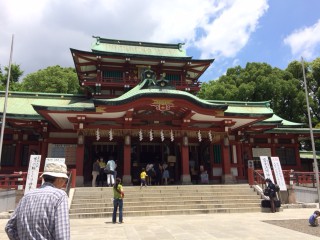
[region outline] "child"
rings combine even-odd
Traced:
[[[316,219],[320,216],[320,212],[318,211],[316,211],[310,216],[309,221],[310,225],[313,226],[314,226],[314,227],[319,225],[318,223],[318,219]]]
[[[146,183],[146,177],[148,176],[144,168],[142,168],[142,170],[140,174],[141,185],[140,188],[141,189],[144,184],[145,188],[147,186]]]

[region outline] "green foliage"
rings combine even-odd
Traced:
[[[65,93],[74,94],[78,93],[80,88],[77,76],[74,68],[63,68],[57,65],[58,66],[51,66],[33,73],[29,74],[23,79],[21,91],[32,92],[60,93]]]
[[[238,66],[228,69],[226,74],[214,81],[210,81],[202,85],[201,89],[198,95],[203,99],[207,99],[241,101],[271,101],[271,107],[277,115],[287,120],[297,122],[308,122],[307,117],[307,111],[304,87],[302,67],[301,62],[292,61],[285,70],[274,68],[266,63],[247,63],[245,68]],[[309,63],[305,63],[306,76],[308,84],[309,102],[312,113],[314,125],[320,122],[320,58],[318,58]]]
[[[11,64],[10,80],[9,85],[9,90],[12,91],[19,91],[20,89],[20,85],[19,80],[22,75],[23,75],[23,71],[20,69],[20,65],[14,64],[15,63]],[[0,90],[6,90],[6,86],[9,72],[9,67],[5,67],[4,70],[4,74],[1,68],[0,69],[0,81],[1,85],[0,86]]]

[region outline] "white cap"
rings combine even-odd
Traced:
[[[59,177],[68,179],[67,172],[67,168],[65,164],[64,163],[60,163],[54,162],[56,163],[49,163],[45,165],[43,174],[40,176],[43,177],[45,175],[47,175],[55,177]]]

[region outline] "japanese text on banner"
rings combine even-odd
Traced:
[[[30,158],[27,175],[26,184],[24,194],[25,194],[29,191],[36,188],[37,187],[38,177],[40,165],[41,159],[41,155],[31,155]]]
[[[271,161],[273,166],[273,168],[277,183],[279,186],[281,191],[286,191],[287,189],[285,181],[283,174],[281,165],[280,161],[278,157],[271,157]]]
[[[266,180],[268,177],[273,183],[274,181],[271,168],[269,162],[269,160],[267,156],[260,156],[260,159],[264,174]]]

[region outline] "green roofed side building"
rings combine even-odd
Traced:
[[[283,169],[310,170],[311,161],[302,161],[299,152],[299,141],[310,138],[309,130],[301,124],[288,121],[274,114],[269,101],[261,102],[244,102],[205,100],[196,97],[201,85],[199,78],[213,62],[213,59],[200,60],[187,56],[182,44],[164,44],[118,40],[95,37],[90,51],[71,50],[80,85],[84,88],[84,95],[14,92],[9,92],[1,167],[0,173],[11,173],[15,171],[27,171],[30,154],[38,154],[42,155],[41,171],[44,165],[44,158],[65,158],[68,168],[75,168],[77,172],[76,186],[83,186],[91,181],[92,166],[97,156],[107,159],[112,155],[117,161],[118,176],[122,177],[125,184],[139,184],[139,171],[149,163],[157,165],[167,162],[171,184],[181,184],[201,183],[200,174],[208,174],[210,183],[224,183],[247,182],[248,160],[258,160],[260,156],[279,156]],[[0,92],[0,106],[2,116],[5,92]],[[320,131],[315,130],[314,134],[318,138]]]

